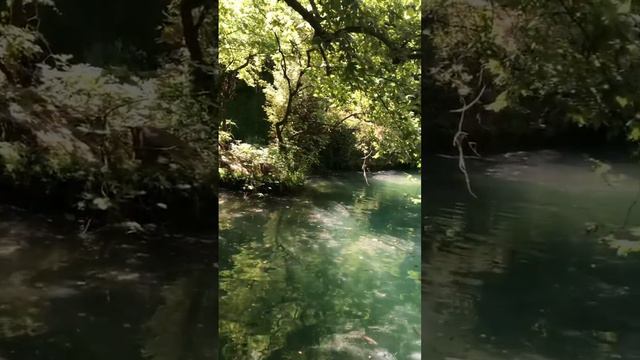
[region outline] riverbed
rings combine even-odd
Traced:
[[[640,252],[640,206],[632,206],[640,194],[640,165],[618,156],[548,151],[516,152],[468,162],[471,186],[478,198],[472,197],[467,191],[454,159],[432,158],[425,161],[428,176],[425,180],[424,208],[423,331],[423,354],[426,359],[514,360],[640,359]]]
[[[419,359],[421,344],[420,313],[420,179],[418,175],[399,172],[382,172],[369,175],[369,186],[361,173],[339,174],[335,176],[311,179],[302,193],[287,197],[244,198],[234,194],[222,194],[220,208],[220,313],[221,359]]]

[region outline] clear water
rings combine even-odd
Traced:
[[[210,238],[186,237],[144,237],[104,232],[79,236],[77,229],[57,226],[51,220],[12,209],[0,209],[0,360],[48,359],[55,360],[172,359],[215,359],[215,335],[217,318],[215,272],[211,258],[216,243]]]
[[[487,162],[471,164],[471,181],[478,200],[468,195],[452,159],[427,159],[426,166],[429,174],[426,178],[424,243],[423,326],[423,355],[428,359],[513,360],[640,359],[640,253],[619,251],[609,242],[600,240],[607,237],[628,242],[636,247],[640,242],[640,204],[627,216],[628,207],[638,195],[640,180],[640,165],[625,161],[610,161],[603,167],[582,154],[566,154],[545,151],[496,157]]]
[[[220,313],[221,359],[420,359],[420,202],[420,180],[414,175],[385,172],[370,176],[370,186],[366,185],[361,174],[349,174],[310,181],[307,191],[294,197],[246,199],[227,194],[220,199]]]

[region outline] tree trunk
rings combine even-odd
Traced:
[[[213,39],[214,55],[209,64],[205,59],[203,50],[199,40],[200,30],[199,24],[194,21],[193,10],[197,8],[205,9],[207,2],[199,0],[182,0],[180,4],[180,14],[185,44],[190,56],[191,64],[192,89],[194,97],[201,100],[206,106],[206,110],[211,130],[212,141],[216,149],[218,148],[218,133],[220,124],[219,83],[218,50],[218,21],[219,17],[218,8],[218,0],[214,0],[212,4],[211,3],[214,23],[213,32]],[[216,159],[214,159],[215,169],[212,173],[215,190],[217,195],[219,179],[217,168],[218,158],[216,153]]]

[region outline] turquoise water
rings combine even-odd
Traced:
[[[370,186],[366,185],[361,174],[351,174],[311,180],[303,193],[294,197],[268,198],[245,198],[223,193],[220,206],[220,313],[221,359],[420,359],[420,184],[419,177],[397,172],[384,172],[370,176]]]
[[[424,244],[423,329],[424,333],[423,354],[429,359],[513,360],[640,359],[640,252],[626,252],[624,247],[640,249],[640,206],[628,210],[639,194],[640,178],[639,165],[625,160],[604,160],[600,163],[583,154],[570,154],[545,151],[532,153],[515,153],[470,164],[471,181],[478,200],[467,194],[454,159],[430,159],[426,163],[431,172],[426,179]]]

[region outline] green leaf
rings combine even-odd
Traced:
[[[97,197],[99,198],[94,198],[92,202],[95,207],[96,208],[100,210],[106,210],[111,207],[111,203],[109,199],[104,197]]]
[[[624,108],[625,107],[629,104],[629,100],[625,97],[617,96],[615,98],[616,102],[620,105],[620,107]]]
[[[507,91],[502,91],[504,92],[500,93],[494,102],[486,106],[485,105],[485,109],[496,112],[500,112],[501,111],[509,105],[508,102],[508,95]]]
[[[630,133],[629,135],[629,139],[633,141],[639,141],[640,139],[640,127],[634,127]]]
[[[627,14],[631,12],[631,0],[623,0],[618,6],[618,13],[621,14]]]
[[[584,116],[584,115],[576,113],[572,113],[568,114],[568,116],[571,120],[575,122],[580,126],[585,126],[587,123],[586,119]]]

